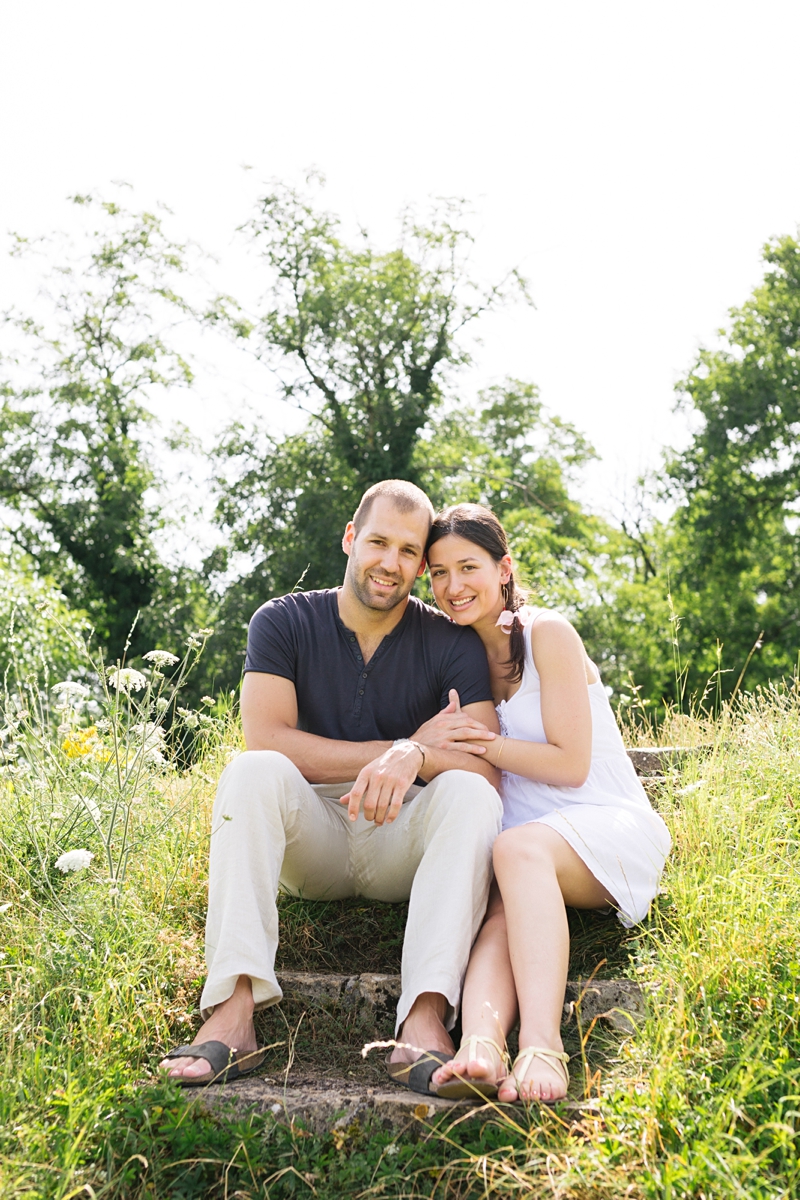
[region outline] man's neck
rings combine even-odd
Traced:
[[[346,627],[356,634],[365,657],[371,657],[381,640],[393,631],[403,618],[409,601],[408,597],[394,608],[387,610],[373,609],[363,604],[348,585],[346,580],[337,592],[338,611],[341,620]]]

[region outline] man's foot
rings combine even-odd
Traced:
[[[547,1103],[553,1103],[566,1097],[568,1085],[568,1073],[563,1057],[563,1046],[560,1041],[556,1046],[523,1049],[517,1057],[509,1074],[499,1087],[498,1099],[503,1102],[528,1101],[537,1100]]]
[[[411,1063],[418,1059],[422,1051],[436,1050],[449,1055],[454,1053],[453,1043],[443,1024],[449,1003],[444,996],[433,993],[424,993],[416,999],[397,1037],[397,1041],[402,1044],[395,1046],[390,1056],[391,1063]]]
[[[452,1060],[434,1072],[431,1082],[434,1088],[449,1083],[452,1079],[480,1084],[496,1085],[506,1078],[508,1071],[508,1059],[504,1057],[502,1050],[491,1038],[475,1035],[465,1038]]]
[[[241,976],[231,997],[216,1007],[210,1017],[202,1026],[193,1040],[193,1045],[215,1040],[242,1054],[258,1049],[253,1021],[253,1001],[250,980],[247,976]],[[211,1066],[206,1059],[186,1056],[176,1059],[163,1059],[159,1065],[170,1077],[194,1078],[205,1075],[211,1071]]]

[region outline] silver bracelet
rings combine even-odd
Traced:
[[[404,745],[411,745],[419,751],[422,757],[422,761],[420,767],[420,771],[425,767],[425,752],[421,744],[413,739],[405,738],[398,738],[393,741],[393,746]]]

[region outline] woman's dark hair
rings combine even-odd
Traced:
[[[460,537],[475,544],[484,550],[498,563],[510,553],[506,533],[497,517],[487,508],[474,504],[458,504],[444,509],[434,517],[426,547],[426,556],[430,558],[430,550],[437,541],[449,535]],[[523,627],[519,618],[514,617],[509,638],[509,671],[504,678],[511,682],[518,682],[522,677],[525,655],[525,647]],[[501,585],[505,609],[515,614],[525,603],[528,595],[516,584],[512,570],[508,583]]]

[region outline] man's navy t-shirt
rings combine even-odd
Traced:
[[[291,594],[271,600],[257,610],[250,622],[245,670],[274,674],[291,680],[296,688],[300,729],[327,738],[354,742],[411,737],[418,728],[447,705],[449,689],[457,689],[462,706],[491,699],[488,665],[480,638],[472,629],[460,627],[411,596],[402,618],[365,666],[356,635],[340,621],[336,589]]]

